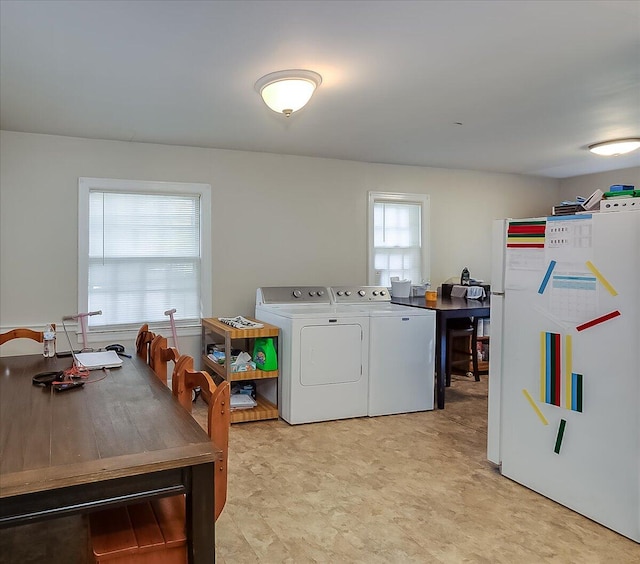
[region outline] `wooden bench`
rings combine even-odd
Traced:
[[[171,496],[133,505],[104,510],[90,515],[91,542],[95,563],[126,564],[163,564],[186,563],[185,504],[184,496]]]

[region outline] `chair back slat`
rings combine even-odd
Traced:
[[[165,384],[167,383],[167,361],[163,361],[163,352],[167,347],[167,339],[161,335],[155,335],[149,346],[149,365],[159,379]]]
[[[185,383],[185,375],[187,370],[194,370],[194,359],[188,355],[181,355],[175,363],[174,369],[172,375],[172,392],[182,406],[191,414],[192,408],[192,399],[191,390],[187,390]]]
[[[149,331],[148,324],[143,324],[139,330],[136,339],[135,346],[136,350],[136,354],[141,358],[147,363],[149,363],[149,350],[151,341],[154,339],[155,335],[153,332]]]
[[[44,340],[44,332],[39,332],[26,328],[17,328],[6,332],[0,335],[0,345],[11,340],[21,338],[27,338],[42,343]]]

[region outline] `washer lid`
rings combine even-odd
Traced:
[[[405,317],[426,316],[435,317],[435,310],[423,309],[409,306],[405,306],[398,304],[379,302],[377,303],[354,304],[342,307],[349,307],[362,310],[372,317],[377,316],[389,316]]]

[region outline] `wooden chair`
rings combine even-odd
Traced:
[[[475,317],[467,322],[456,325],[447,329],[447,360],[446,385],[449,386],[451,382],[451,374],[459,367],[464,374],[475,377],[475,381],[480,381],[480,375],[488,373],[479,369],[477,349],[478,337],[478,318]]]
[[[186,388],[186,372],[194,372],[194,359],[188,355],[182,355],[176,360],[172,376],[172,392],[182,406],[191,414],[192,409],[192,390]]]
[[[14,339],[23,338],[31,339],[42,344],[44,340],[44,332],[39,332],[26,328],[17,328],[0,334],[0,345],[4,344],[4,343]]]
[[[148,364],[150,356],[149,353],[150,344],[156,335],[153,332],[149,331],[148,324],[143,324],[139,330],[137,335],[135,344],[136,348],[136,354],[141,358]]]
[[[116,564],[183,564],[187,562],[186,543],[186,522],[185,495],[180,495],[153,500],[148,502],[96,512],[89,516],[90,543],[94,560],[97,564],[105,563]],[[208,433],[214,443],[222,452],[222,460],[215,462],[214,521],[218,518],[226,502],[227,482],[228,440],[230,421],[230,386],[227,381],[216,387],[211,376],[204,372],[192,370],[193,358],[183,354],[178,360],[174,369],[175,390],[181,390],[188,399],[187,406],[191,410],[191,391],[198,386],[207,390],[211,395],[208,411]]]
[[[169,360],[176,363],[180,356],[178,350],[174,347],[168,347],[166,338],[160,335],[155,335],[149,346],[149,365],[159,379],[166,385],[167,383],[167,368]]]
[[[211,398],[208,405],[208,434],[212,441],[222,452],[222,459],[215,464],[215,502],[214,517],[216,521],[226,504],[228,472],[227,468],[228,460],[228,448],[230,421],[230,382],[224,381],[216,386],[211,376],[206,371],[195,371],[186,369],[184,383],[190,407],[193,389],[199,387],[207,392]]]

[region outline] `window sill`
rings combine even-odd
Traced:
[[[135,341],[139,328],[92,329],[87,332],[87,344],[108,342],[117,342],[121,341],[128,342]],[[182,337],[201,336],[201,324],[193,325],[177,327],[176,330],[178,338]],[[167,337],[172,337],[172,332],[170,324],[149,324],[149,330]],[[67,324],[67,330],[71,339],[73,339],[72,333],[76,335],[78,344],[82,344],[82,337],[79,326],[72,327]],[[57,337],[58,341],[65,336],[60,334],[63,330],[60,325]]]

